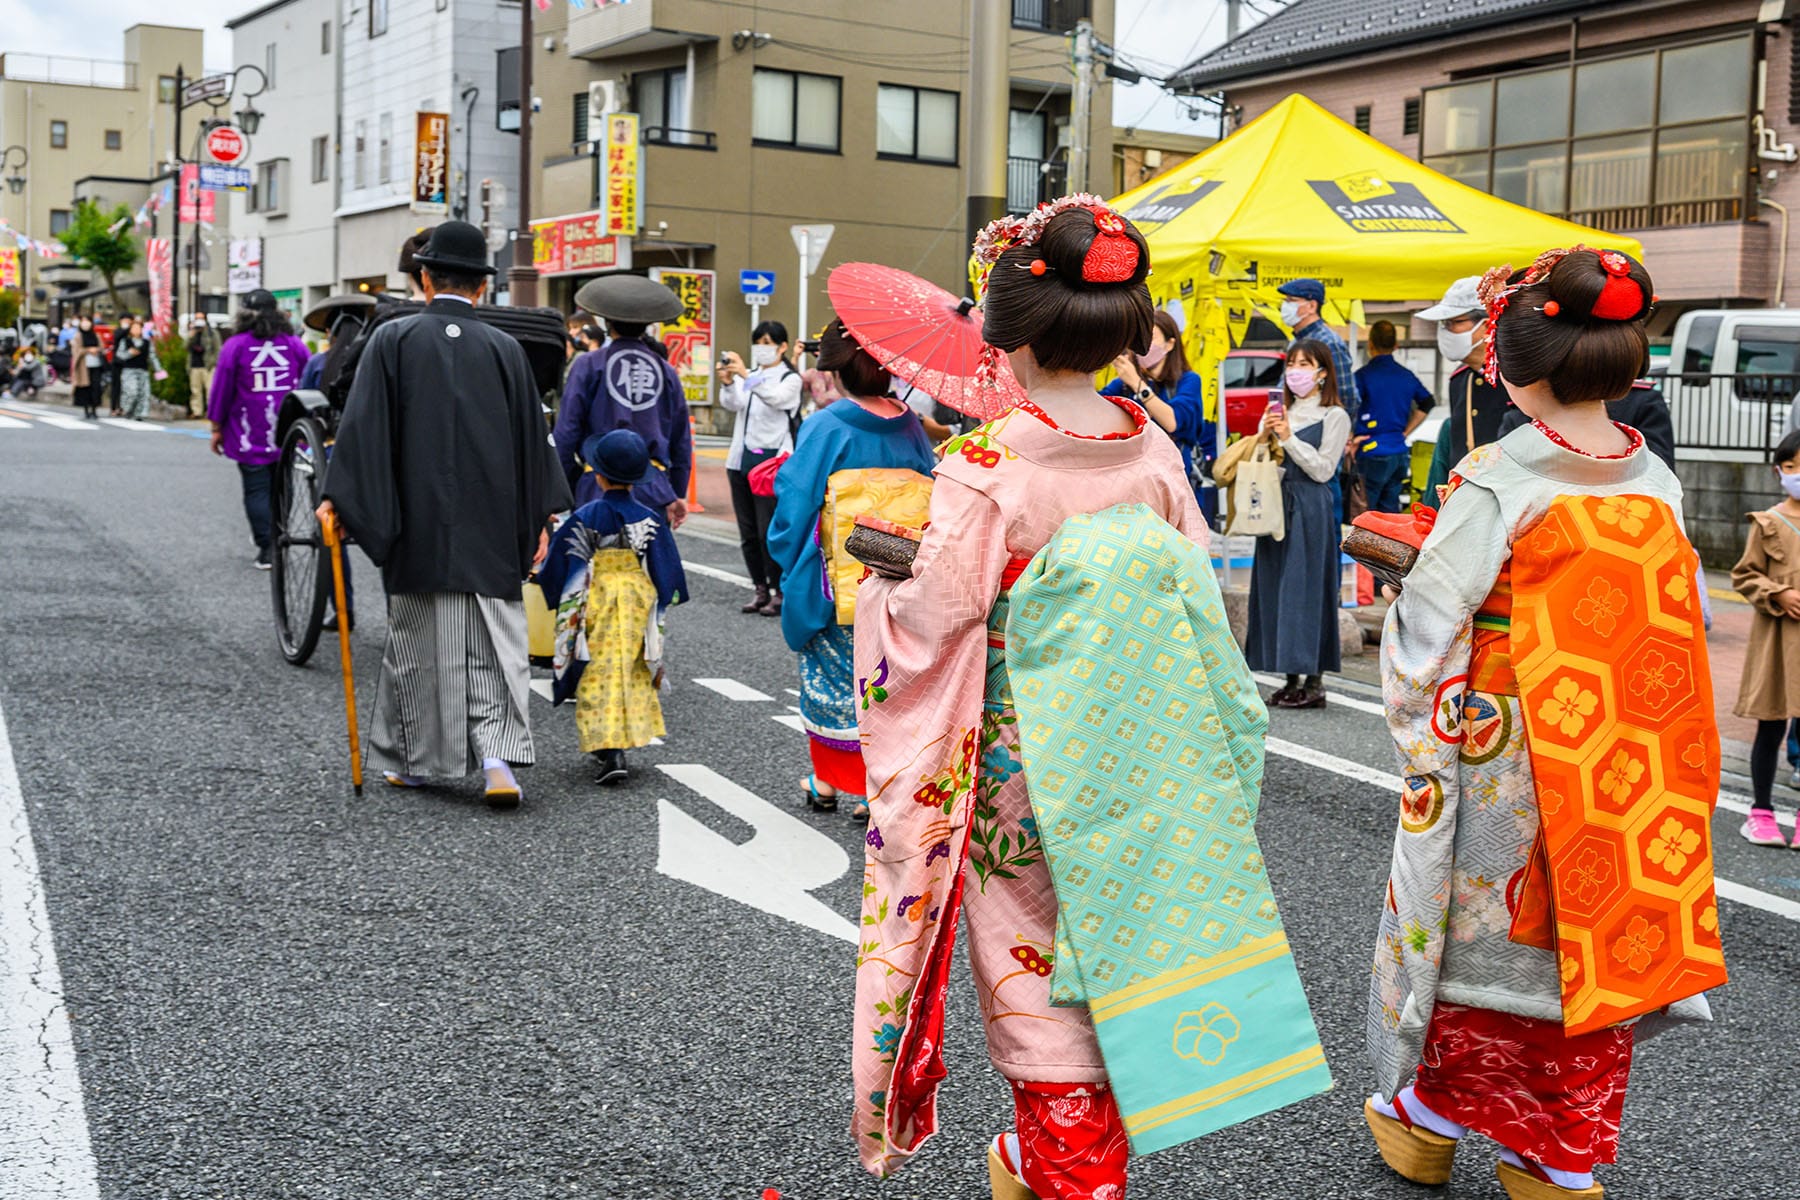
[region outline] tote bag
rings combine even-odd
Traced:
[[[1269,536],[1280,542],[1285,536],[1285,516],[1281,494],[1281,467],[1275,460],[1267,442],[1260,439],[1254,449],[1239,462],[1226,495],[1228,503],[1226,534],[1245,536]]]

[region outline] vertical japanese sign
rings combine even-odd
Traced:
[[[449,163],[449,116],[444,113],[419,111],[416,115],[416,128],[412,211],[420,214],[443,215],[447,213],[447,183]]]
[[[258,237],[230,238],[227,253],[228,279],[228,292],[234,295],[247,293],[262,287],[262,239]]]
[[[168,332],[173,318],[173,250],[171,239],[153,237],[145,241],[146,262],[150,281],[152,322],[159,335]]]
[[[17,248],[9,248],[0,249],[0,287],[15,288],[19,286],[21,281],[19,254]]]
[[[200,223],[210,225],[215,222],[215,204],[217,192],[200,188],[200,166],[189,162],[180,168],[180,193],[179,218],[182,224]]]
[[[634,113],[610,113],[606,117],[605,159],[602,169],[602,197],[605,222],[603,233],[633,238],[641,225],[641,162],[639,142],[639,116]]]
[[[716,275],[712,270],[663,268],[653,271],[651,275],[677,295],[684,307],[681,316],[661,324],[660,335],[669,351],[669,360],[680,376],[688,404],[710,404],[712,400],[714,357]]]

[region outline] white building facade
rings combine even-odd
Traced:
[[[337,276],[341,288],[370,290],[404,284],[397,270],[398,248],[416,230],[445,218],[413,211],[417,114],[441,112],[450,116],[449,168],[445,182],[452,215],[461,209],[466,179],[475,221],[480,219],[479,181],[488,177],[505,185],[506,199],[493,215],[496,227],[516,228],[517,136],[496,127],[497,52],[518,45],[520,0],[338,0],[342,71],[339,88],[338,219]]]
[[[267,88],[255,101],[263,116],[250,145],[251,192],[232,195],[232,232],[235,239],[257,238],[261,241],[261,285],[276,294],[283,307],[299,314],[337,290],[335,217],[338,184],[337,133],[340,0],[275,0],[226,23],[232,34],[233,68],[255,67],[267,76]],[[242,79],[253,85],[255,72],[245,71]]]

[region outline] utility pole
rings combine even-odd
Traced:
[[[988,223],[1005,215],[1007,208],[1010,13],[1007,0],[970,0],[970,160],[967,205],[967,239],[970,244]]]
[[[510,301],[513,306],[530,307],[537,305],[537,275],[534,264],[534,247],[530,224],[532,150],[532,56],[533,50],[532,3],[520,0],[521,20],[519,79],[519,145],[518,220],[513,249],[513,264],[508,273]]]
[[[1076,26],[1074,50],[1075,79],[1072,102],[1068,189],[1070,193],[1089,192],[1089,178],[1092,72],[1094,45],[1094,30],[1090,20],[1082,19]]]
[[[179,329],[182,303],[181,268],[181,229],[185,198],[181,140],[182,134],[183,92],[188,82],[182,65],[178,65],[174,88],[174,228],[171,251],[170,319],[172,327]]]
[[[1240,29],[1242,0],[1226,0],[1226,36],[1228,41],[1236,38]]]

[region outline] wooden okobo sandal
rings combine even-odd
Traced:
[[[1402,1177],[1419,1184],[1437,1186],[1448,1183],[1458,1140],[1434,1133],[1404,1120],[1404,1110],[1395,1105],[1402,1119],[1387,1116],[1376,1109],[1370,1099],[1364,1105],[1365,1118],[1384,1162]]]
[[[1497,1175],[1510,1200],[1603,1200],[1604,1188],[1597,1182],[1584,1189],[1564,1188],[1529,1171],[1501,1161],[1497,1166]]]
[[[1002,1149],[1004,1133],[990,1142],[987,1155],[991,1190],[993,1200],[1037,1200],[1036,1195],[1026,1184],[1010,1163]]]

